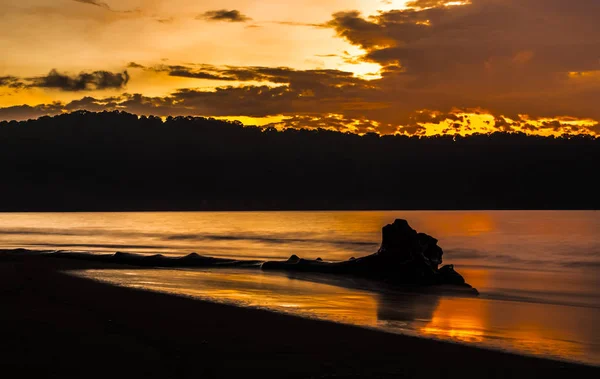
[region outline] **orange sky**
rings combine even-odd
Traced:
[[[6,53],[0,59],[0,119],[24,119],[82,109],[94,110],[119,109],[141,114],[207,116],[240,120],[245,123],[281,127],[323,127],[360,133],[368,132],[428,135],[502,131],[520,131],[539,135],[599,134],[600,70],[600,33],[592,16],[600,7],[594,0],[476,0],[450,3],[436,0],[303,0],[287,4],[273,0],[118,0],[59,0],[51,2],[42,0],[0,1],[0,49]]]

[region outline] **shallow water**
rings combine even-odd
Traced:
[[[122,251],[144,253],[183,254],[194,252],[207,255],[252,258],[284,259],[293,254],[308,258],[321,257],[326,260],[342,260],[372,253],[378,248],[381,227],[397,218],[406,218],[414,228],[436,237],[444,251],[444,262],[456,264],[456,268],[481,294],[479,299],[398,293],[362,283],[333,281],[326,278],[304,277],[249,271],[150,270],[134,271],[90,271],[85,275],[121,284],[189,295],[217,301],[229,302],[411,334],[600,365],[600,329],[596,324],[600,317],[600,214],[596,212],[483,212],[237,212],[193,213],[63,213],[0,214],[0,248],[59,249],[100,252]]]
[[[479,298],[468,298],[386,290],[375,286],[367,287],[353,280],[324,280],[314,276],[299,274],[267,273],[256,270],[186,270],[153,269],[149,270],[90,270],[77,273],[78,275],[119,285],[190,296],[211,301],[260,308],[312,318],[328,320],[417,336],[440,339],[526,354],[596,364],[600,364],[600,342],[596,325],[600,317],[600,308],[501,299],[493,295],[483,295]],[[466,269],[465,275],[478,275]]]

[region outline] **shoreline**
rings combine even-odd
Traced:
[[[236,308],[252,309],[305,320],[328,323],[336,325],[348,326],[354,328],[358,328],[381,333],[445,343],[458,346],[465,346],[494,353],[498,353],[514,355],[520,357],[547,360],[570,365],[584,366],[584,367],[600,369],[600,363],[596,365],[583,361],[571,360],[553,356],[546,357],[539,355],[525,353],[501,348],[464,343],[458,341],[445,339],[432,336],[413,334],[366,325],[355,324],[323,318],[314,315],[312,316],[294,313],[294,312],[265,307],[244,305],[238,302],[225,300],[221,301],[206,299],[191,295],[151,289],[115,285],[108,281],[91,277],[77,275],[75,272],[87,271],[87,269],[64,270],[61,273],[78,278],[93,281],[100,284],[107,285],[177,297],[184,299],[228,306]],[[165,270],[178,269],[185,270],[194,268],[178,268],[158,267],[154,268],[144,267],[135,267],[119,265],[121,267],[114,267],[108,268],[114,270],[131,269],[139,269],[144,270],[148,269]],[[575,307],[583,307],[582,305],[564,304],[559,305]],[[213,268],[205,268],[209,271],[213,271]],[[546,303],[540,302],[540,304],[556,304],[554,303]],[[222,269],[225,270],[241,270],[239,269]],[[98,267],[91,270],[101,270]],[[318,281],[311,281],[315,283],[323,283]],[[215,273],[220,269],[214,269]],[[303,278],[302,280],[312,280]],[[356,287],[358,290],[362,287]]]
[[[551,377],[571,375],[595,377],[600,371],[600,367],[547,359],[435,340],[383,332],[361,327],[206,301],[156,292],[120,287],[67,274],[62,271],[124,267],[118,265],[0,252],[0,280],[4,309],[0,316],[4,344],[0,351],[0,366],[34,373],[55,374],[64,377],[86,376],[93,377],[114,376],[118,366],[118,377],[188,377],[202,375],[208,377],[234,377],[259,373],[263,377],[396,377],[401,376],[432,377],[480,377],[484,372],[516,377],[530,377],[532,372],[542,372]],[[94,367],[97,371],[90,374],[89,367]]]

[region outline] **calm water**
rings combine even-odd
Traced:
[[[437,237],[443,250],[445,263],[452,263],[482,295],[475,299],[409,294],[384,290],[366,282],[348,281],[312,276],[299,276],[248,271],[165,270],[121,271],[87,271],[82,275],[115,283],[193,296],[211,300],[257,307],[410,334],[442,339],[529,354],[554,357],[600,365],[600,286],[600,214],[596,212],[264,212],[224,213],[188,213],[0,214],[0,248],[56,249],[101,252],[123,251],[144,253],[185,254],[192,252],[209,255],[254,258],[284,259],[295,253],[302,257],[341,260],[374,252],[379,244],[381,227],[397,218],[407,218],[414,228]]]

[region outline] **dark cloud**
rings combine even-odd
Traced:
[[[73,101],[63,106],[64,110],[69,111],[83,110],[92,111],[102,111],[106,109],[110,109],[115,110],[119,108],[119,103],[123,99],[120,97],[114,97],[102,99],[97,99],[93,97],[87,96],[81,99]]]
[[[122,73],[114,73],[106,71],[96,71],[89,73],[81,73],[75,76],[70,76],[66,74],[61,74],[56,70],[52,70],[47,76],[27,78],[28,83],[27,87],[49,88],[64,91],[79,91],[92,90],[119,89],[123,88],[128,82],[130,78],[126,70]]]
[[[121,19],[124,17],[137,17],[143,13],[140,8],[121,10],[116,10],[107,3],[102,1],[94,0],[72,0],[79,3],[95,6],[111,12],[111,18],[116,19]],[[46,11],[50,8],[41,7],[37,9],[48,12]],[[78,17],[82,17],[79,14]],[[160,18],[158,21],[161,22]]]
[[[237,10],[229,10],[224,9],[220,10],[207,11],[203,14],[198,16],[197,19],[200,19],[212,21],[241,22],[245,22],[253,20]]]
[[[600,72],[600,29],[594,16],[600,13],[600,2],[591,1],[537,0],[472,0],[469,5],[447,6],[441,1],[416,1],[411,4],[420,8],[383,12],[367,18],[355,11],[336,13],[328,24],[341,37],[367,51],[362,60],[382,64],[384,79],[378,84],[395,100],[408,112],[421,108],[447,110],[456,107],[466,108],[481,107],[497,113],[510,114],[513,118],[522,112],[538,116],[571,115],[600,119],[600,109],[595,104],[599,99],[600,82],[580,76],[578,81],[568,75],[573,72]]]
[[[173,65],[169,66],[161,66],[155,67],[151,69],[157,72],[166,72],[169,76],[200,79],[211,80],[232,81],[237,80],[235,77],[222,75],[217,72],[211,72],[210,69],[197,69],[179,65]]]
[[[168,17],[170,18],[158,18],[157,17],[156,22],[163,24],[169,24],[174,22],[176,20],[172,17]]]
[[[128,68],[141,69],[145,69],[146,67],[142,65],[135,62],[130,62],[127,66]]]
[[[352,43],[360,46],[366,49],[374,49],[378,47],[393,46],[395,43],[394,39],[387,35],[384,25],[364,19],[358,11],[351,11],[347,12],[338,12],[333,15],[333,19],[326,25],[336,30],[337,34],[346,39]]]
[[[312,89],[323,88],[331,86],[365,86],[369,84],[365,81],[355,77],[351,72],[330,69],[298,70],[286,67],[272,67],[250,66],[243,67],[233,66],[216,66],[203,64],[199,65],[159,65],[151,67],[145,67],[133,62],[127,67],[136,68],[142,68],[151,71],[168,74],[169,76],[213,80],[247,82],[251,81],[293,85],[295,88]]]
[[[117,89],[121,89],[125,87],[130,78],[127,71],[120,73],[114,73],[106,71],[83,72],[73,76],[66,74],[59,73],[57,70],[53,69],[45,76],[22,78],[11,76],[0,77],[0,87],[6,87],[18,89],[29,88],[44,88],[75,92],[78,91],[94,90]],[[137,67],[137,64],[132,62],[129,67]]]
[[[110,6],[107,3],[96,0],[73,0],[73,1],[85,4],[87,4],[103,8],[109,10],[111,10]]]
[[[55,104],[40,105],[34,106],[24,105],[0,108],[0,120],[18,120],[18,121],[38,118],[44,116],[56,115],[62,113],[64,109],[64,105],[60,103],[53,103]]]
[[[16,89],[24,87],[24,83],[18,78],[13,76],[3,76],[5,77],[0,77],[0,87],[7,87]]]

